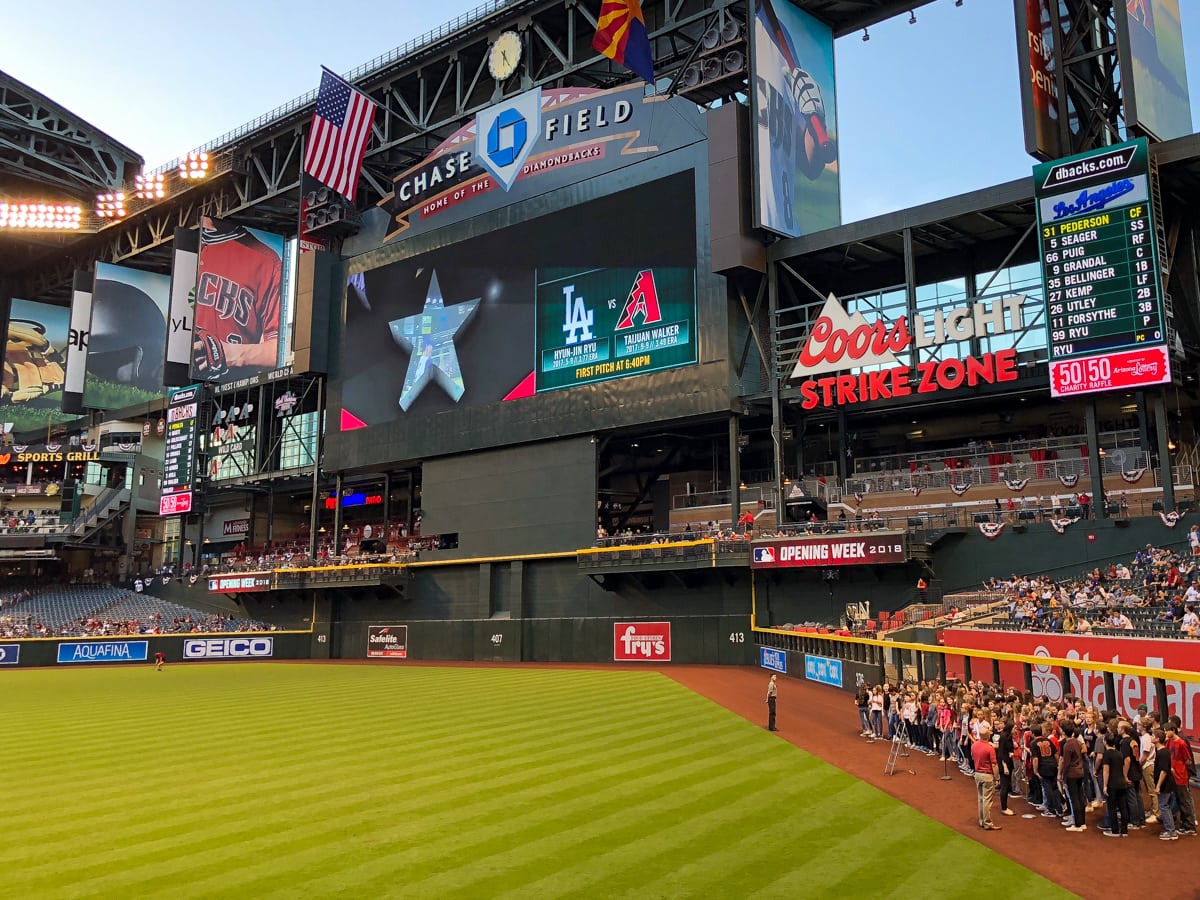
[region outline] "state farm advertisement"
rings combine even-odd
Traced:
[[[619,622],[614,624],[614,661],[671,661],[671,626],[669,622]]]
[[[890,320],[878,317],[870,323],[860,311],[850,315],[836,296],[831,293],[813,322],[789,378],[799,392],[802,409],[830,408],[1016,381],[1019,377],[1017,348],[962,356],[943,346],[961,343],[963,350],[970,351],[970,340],[1021,332],[1041,301],[1022,295],[1011,295],[949,309],[935,309],[911,316],[902,315]],[[918,351],[927,351],[922,360]]]
[[[1200,671],[1200,641],[1139,639],[1116,636],[1093,636],[981,631],[972,629],[948,629],[943,632],[944,646],[1024,654],[1039,657],[1112,663],[1155,669],[1165,668],[1186,671]],[[1071,692],[1088,704],[1103,709],[1113,706],[1128,718],[1135,715],[1139,704],[1144,703],[1152,710],[1156,707],[1154,679],[1114,674],[1117,697],[1114,705],[1105,697],[1103,673],[1084,669],[1071,671]],[[1167,681],[1169,714],[1179,714],[1186,732],[1191,732],[1200,727],[1200,684]],[[1033,666],[1033,692],[1057,700],[1062,699],[1062,686],[1058,669],[1047,666]],[[1001,661],[1000,672],[1003,684],[1024,687],[1022,664]],[[947,655],[947,673],[960,675],[964,672],[963,657]],[[973,676],[990,678],[991,662],[974,659]]]
[[[852,565],[905,563],[903,535],[898,534],[880,535],[852,535],[833,537],[812,537],[755,542],[752,551],[752,568],[825,567]]]

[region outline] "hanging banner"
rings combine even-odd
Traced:
[[[174,232],[167,347],[164,371],[164,383],[170,386],[184,386],[190,383],[190,371],[192,356],[192,328],[199,246],[199,235],[196,230],[177,228]]]

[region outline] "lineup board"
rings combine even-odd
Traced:
[[[1060,397],[1143,387],[1171,381],[1164,313],[1146,139],[1138,140],[1036,166],[1034,172],[1042,273],[1046,302],[1051,394]]]
[[[172,391],[168,405],[165,438],[164,459],[159,514],[164,516],[188,513],[192,507],[192,492],[194,487],[195,457],[199,387],[193,386]]]

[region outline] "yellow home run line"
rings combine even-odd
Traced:
[[[1163,678],[1167,680],[1190,682],[1200,682],[1200,672],[1169,669],[1153,669],[1097,660],[1065,659],[972,648],[951,647],[828,634],[818,634],[770,628],[764,628],[752,625],[752,632],[774,634],[784,636],[824,640],[894,649],[908,650],[1007,662],[1025,663],[1045,668],[1061,668],[1105,672],[1142,678]]]

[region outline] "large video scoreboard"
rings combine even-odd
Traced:
[[[1052,397],[1065,397],[1167,383],[1170,377],[1166,322],[1163,307],[1146,139],[1138,140],[1040,165],[1034,171],[1043,281],[1046,299]]]

